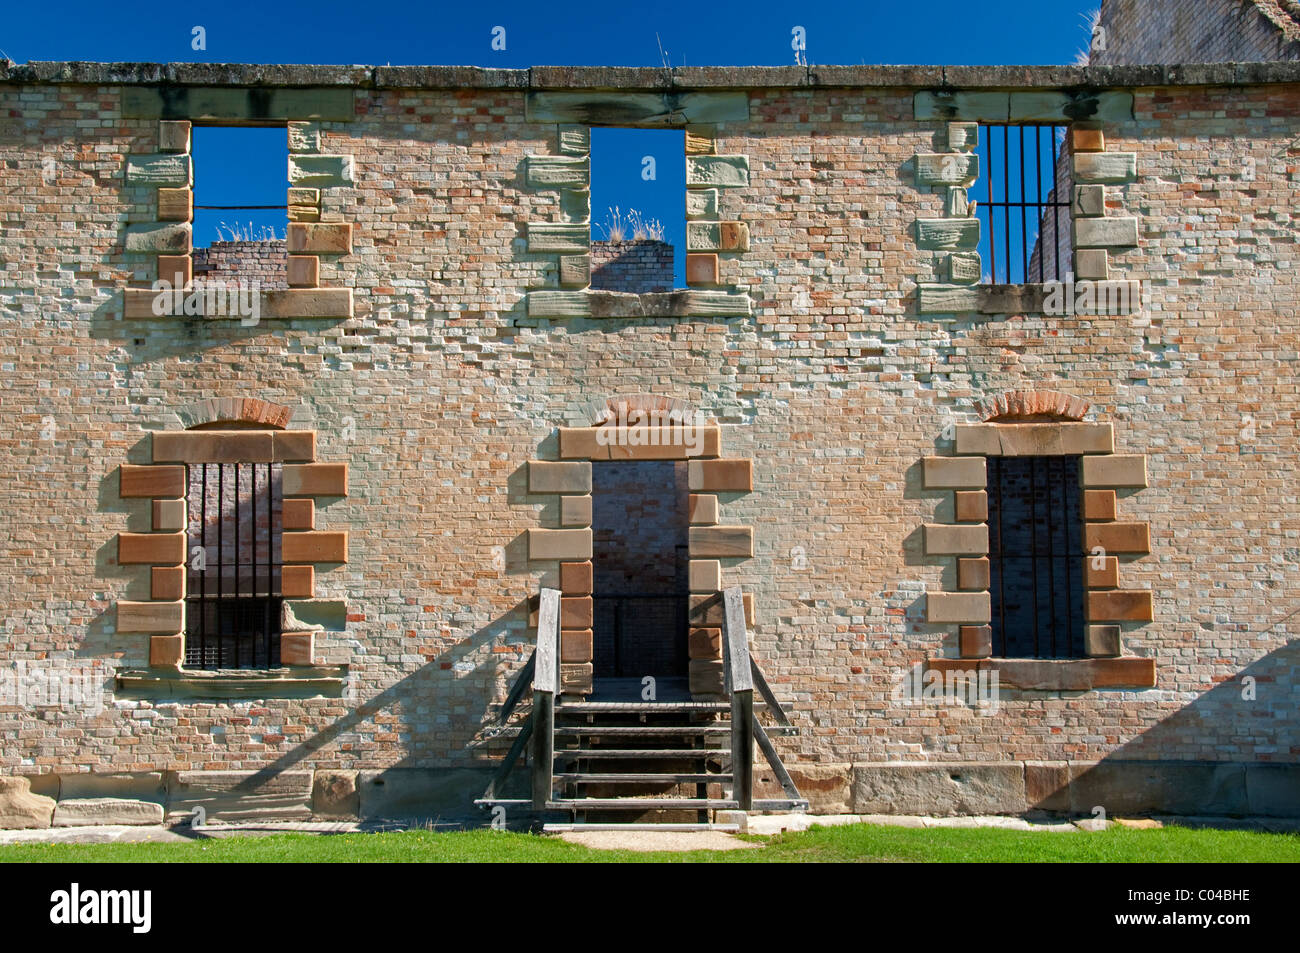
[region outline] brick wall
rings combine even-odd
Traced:
[[[1148,285],[1152,306],[1130,317],[917,314],[916,284],[936,280],[935,256],[917,245],[915,222],[944,216],[941,191],[917,187],[910,166],[944,136],[944,122],[915,119],[913,89],[897,76],[882,84],[749,88],[747,118],[718,124],[717,152],[749,156],[749,184],[721,190],[718,217],[748,223],[749,251],[722,260],[720,281],[755,302],[748,317],[554,319],[529,316],[525,296],[555,283],[554,259],[526,251],[520,222],[562,220],[558,193],[526,188],[518,175],[527,155],[555,153],[556,126],[528,119],[521,89],[356,88],[354,121],[321,121],[322,150],[355,158],[355,184],[322,191],[320,220],[354,222],[353,253],[321,257],[321,284],[353,289],[356,313],[346,320],[282,319],[273,326],[181,317],[123,322],[121,284],[154,280],[154,258],[123,250],[122,222],[151,220],[156,190],[123,183],[124,157],[156,148],[157,121],[124,116],[115,85],[0,84],[3,230],[0,234],[1,392],[8,463],[0,475],[3,660],[100,659],[116,670],[147,666],[148,638],[116,631],[114,600],[150,598],[147,574],[116,562],[115,534],[149,529],[148,502],[118,497],[118,466],[148,461],[148,431],[179,428],[178,407],[212,398],[260,397],[294,407],[294,425],[318,430],[322,458],[350,463],[350,494],[319,507],[322,524],[351,533],[350,562],[317,570],[317,595],[347,599],[347,628],[318,634],[318,655],[350,666],[348,697],[149,701],[115,694],[101,713],[0,709],[0,771],[316,768],[459,767],[481,762],[480,729],[532,648],[525,599],[558,578],[558,564],[528,563],[519,542],[532,527],[557,525],[552,506],[520,489],[519,471],[531,457],[553,458],[555,427],[576,420],[591,399],[630,392],[664,393],[722,423],[725,456],[754,459],[754,492],[727,495],[728,521],[755,527],[756,557],[727,564],[725,578],[755,596],[754,653],[804,733],[776,741],[789,763],[1139,759],[1297,762],[1293,613],[1300,612],[1296,348],[1284,329],[1300,305],[1293,145],[1300,133],[1300,85],[1137,87],[1133,119],[1104,123],[1109,149],[1137,154],[1138,177],[1108,189],[1140,222],[1140,245],[1115,255],[1113,273]],[[1117,451],[1149,455],[1150,487],[1122,499],[1127,518],[1151,523],[1152,553],[1121,562],[1126,585],[1154,591],[1156,621],[1124,628],[1125,652],[1156,658],[1158,686],[1150,691],[1008,691],[991,718],[962,707],[905,706],[890,694],[915,664],[957,650],[955,629],[925,622],[925,592],[952,588],[953,560],[925,556],[920,529],[952,502],[922,485],[920,460],[942,448],[946,421],[972,419],[973,402],[991,393],[1046,386],[1080,396],[1116,426]]]
[[[261,241],[214,242],[208,247],[195,249],[193,255],[193,271],[195,279],[232,282],[238,280],[250,283],[256,281],[265,290],[288,288],[286,274],[288,255],[286,244],[282,239]]]
[[[674,288],[674,250],[672,245],[658,241],[593,241],[591,245],[591,285],[593,289],[639,293],[669,291]]]
[[[1300,8],[1288,0],[1103,0],[1099,23],[1104,32],[1104,49],[1095,44],[1090,61],[1096,65],[1118,65],[1171,63],[1253,62],[1297,59],[1300,55]]]

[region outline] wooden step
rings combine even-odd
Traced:
[[[546,802],[546,808],[558,810],[731,810],[738,809],[738,801],[725,799],[691,798],[578,798],[574,799],[557,799]]]
[[[666,759],[695,760],[709,758],[730,758],[730,750],[725,748],[665,749],[629,749],[625,748],[597,749],[588,748],[562,749],[557,748],[554,752],[556,758],[574,759],[585,758],[606,760],[611,759]]]
[[[727,774],[689,773],[644,773],[603,773],[582,772],[554,774],[555,781],[583,784],[626,784],[641,783],[652,784],[695,783],[730,783],[733,775]]]
[[[732,709],[729,702],[575,702],[564,701],[556,705],[556,713],[596,714],[601,713],[642,713],[657,714],[680,713],[711,713],[728,712]]]
[[[692,726],[649,726],[645,725],[587,726],[564,725],[555,727],[555,736],[560,737],[570,737],[599,735],[612,736],[677,736],[730,735],[730,727],[712,725]]]

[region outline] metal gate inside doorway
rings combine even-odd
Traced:
[[[688,596],[679,594],[649,593],[594,594],[594,676],[601,678],[677,677],[687,675]]]

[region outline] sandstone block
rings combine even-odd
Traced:
[[[752,471],[752,461],[747,459],[715,459],[713,460],[691,460],[688,465],[688,477],[689,489],[693,492],[705,491],[714,492],[749,492],[753,490]]]
[[[314,565],[286,565],[281,567],[281,594],[287,598],[314,598]]]
[[[329,155],[290,154],[288,158],[288,180],[295,187],[305,186],[318,188],[348,186],[354,182],[353,156]]]
[[[987,483],[986,472],[986,461],[981,457],[926,457],[923,461],[923,482],[926,489],[985,489]]]
[[[717,254],[687,253],[686,258],[686,280],[689,285],[714,285],[718,283],[719,277],[719,260]]]
[[[184,564],[186,555],[186,537],[184,533],[118,533],[118,564],[148,564],[174,566]]]
[[[528,462],[529,493],[590,494],[592,489],[592,471],[590,462],[546,461],[535,461]]]
[[[959,653],[962,658],[985,658],[992,655],[992,630],[990,626],[962,625],[959,629]]]
[[[1144,487],[1148,485],[1145,455],[1132,455],[1114,454],[1101,456],[1089,456],[1084,458],[1081,477],[1083,487],[1088,488],[1113,488]]]
[[[119,633],[147,633],[172,634],[184,631],[184,605],[183,601],[159,602],[141,602],[119,601],[117,605],[117,629]]]
[[[191,238],[191,225],[187,222],[161,222],[128,225],[124,234],[124,248],[126,252],[169,255],[189,255],[192,249]]]
[[[746,187],[749,183],[749,170],[748,157],[743,155],[687,155],[686,160],[686,188],[719,188]]]
[[[593,631],[590,627],[581,629],[565,629],[561,631],[560,659],[562,663],[588,663],[592,661],[594,640]]]
[[[1085,628],[1085,653],[1091,657],[1118,657],[1122,654],[1121,639],[1121,628],[1117,625],[1090,625]]]
[[[315,818],[327,820],[356,820],[360,813],[360,799],[358,789],[358,772],[353,770],[317,769],[313,774],[311,801],[311,811]]]
[[[721,590],[721,562],[716,559],[690,559],[689,564],[689,588],[692,593],[714,593]]]
[[[1116,519],[1117,511],[1117,498],[1114,490],[1084,490],[1084,519],[1090,521],[1112,521]]]
[[[592,556],[592,534],[590,529],[549,529],[529,528],[528,534],[529,560],[590,560]]]
[[[589,595],[593,588],[593,563],[587,562],[565,562],[560,564],[560,584],[561,592],[566,595]]]
[[[161,222],[190,222],[193,217],[193,191],[188,188],[160,188],[158,192],[158,217]]]
[[[0,776],[0,829],[9,830],[49,828],[51,824],[56,804],[55,799],[30,792],[30,779],[22,776]]]
[[[957,522],[985,522],[988,518],[988,505],[987,492],[982,490],[956,491],[954,509]]]
[[[964,815],[1017,814],[1026,810],[1023,768],[1019,763],[935,763],[915,764],[893,763],[857,764],[852,769],[852,808],[855,813],[881,813],[952,816]]]
[[[163,120],[158,123],[159,135],[159,151],[163,153],[190,153],[191,133],[191,123],[187,121]]]
[[[1138,245],[1138,219],[1130,217],[1103,217],[1101,218],[1080,218],[1074,222],[1076,241],[1078,248],[1120,247],[1133,247]]]
[[[691,493],[688,499],[689,522],[693,525],[714,525],[719,522],[720,512],[718,497],[712,494],[699,494]]]
[[[563,496],[560,501],[560,525],[566,527],[586,527],[592,525],[593,507],[592,497],[588,495],[582,496]]]
[[[957,623],[978,624],[988,624],[991,619],[991,601],[989,592],[956,593],[946,592],[927,592],[926,597],[927,622],[931,624]]]
[[[202,807],[209,821],[217,820],[230,823],[261,820],[304,821],[311,819],[312,770],[244,771],[186,771],[168,773],[168,821],[177,821],[193,818],[196,808]]]
[[[348,469],[346,464],[318,463],[308,464],[285,464],[282,470],[282,491],[285,496],[348,496]]]
[[[721,660],[722,642],[721,629],[716,627],[693,627],[689,630],[688,639],[688,658],[694,660]]]
[[[744,526],[691,526],[689,530],[689,545],[692,558],[729,557],[749,558],[753,556],[753,528]]]
[[[151,598],[155,600],[174,601],[183,599],[185,595],[185,569],[181,566],[154,566],[151,570]]]
[[[1111,522],[1107,523],[1085,523],[1085,546],[1089,553],[1099,547],[1107,553],[1150,553],[1150,541],[1149,524],[1144,522]]]
[[[156,155],[133,155],[127,157],[126,180],[129,185],[138,185],[160,187],[188,188],[192,185],[190,156],[183,154],[158,154]]]
[[[52,827],[70,827],[100,825],[121,825],[126,826],[161,825],[165,817],[161,803],[141,800],[102,797],[61,799],[56,803],[52,820]]]
[[[988,527],[982,524],[974,525],[926,524],[924,528],[925,538],[925,547],[927,555],[982,555],[988,553]]]
[[[1091,621],[1130,621],[1149,622],[1153,620],[1153,602],[1151,590],[1094,590],[1086,593],[1086,616]]]
[[[988,590],[990,585],[990,563],[987,557],[979,558],[960,558],[957,562],[958,588],[964,590]]]
[[[724,673],[723,662],[705,659],[691,659],[688,664],[688,683],[690,692],[694,695],[722,695],[724,691]]]
[[[322,254],[350,254],[352,250],[352,223],[289,223],[287,227],[287,250],[292,254],[308,253],[317,255]]]
[[[296,563],[302,562],[321,563],[346,563],[348,559],[348,533],[344,531],[311,531],[307,532],[283,532],[281,539],[282,557],[285,562]]]

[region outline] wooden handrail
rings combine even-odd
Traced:
[[[724,689],[731,699],[731,756],[733,780],[732,794],[740,809],[747,811],[752,809],[754,771],[753,773],[754,719],[753,699],[754,689],[742,593],[740,587],[731,587],[723,592],[723,609],[722,632],[724,667]]]
[[[553,791],[555,697],[560,691],[560,590],[541,589],[533,679],[532,788],[533,809],[544,811]]]

